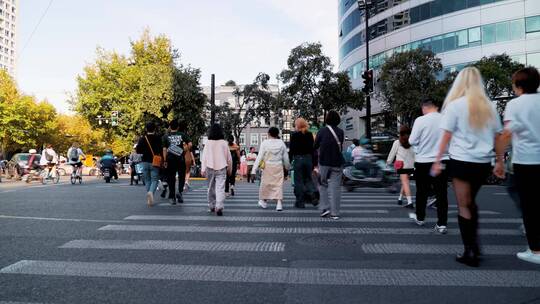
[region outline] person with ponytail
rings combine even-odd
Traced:
[[[295,127],[296,131],[291,135],[290,140],[289,159],[293,160],[294,176],[294,191],[296,199],[295,206],[297,208],[305,208],[305,203],[310,203],[317,207],[318,201],[315,195],[315,188],[312,177],[314,152],[315,152],[313,135],[309,130],[309,125],[306,120],[302,118],[298,118],[295,122]]]
[[[387,164],[390,165],[393,163],[397,173],[399,175],[401,183],[401,188],[398,200],[398,204],[401,205],[403,196],[405,196],[407,203],[404,207],[413,208],[412,196],[410,186],[410,177],[414,172],[414,164],[415,160],[414,156],[414,152],[408,140],[412,130],[407,126],[404,125],[400,127],[398,139],[394,141],[392,148],[387,159]],[[417,222],[418,225],[422,226],[424,222]]]
[[[502,125],[494,104],[488,99],[480,71],[474,67],[467,67],[460,72],[454,82],[444,102],[441,126],[443,133],[435,163],[432,167],[432,175],[437,176],[441,173],[443,166],[440,161],[447,152],[450,158],[447,171],[452,180],[459,208],[458,222],[464,247],[464,252],[456,257],[457,262],[473,267],[478,267],[480,251],[477,238],[478,220],[478,208],[476,202],[476,197],[481,187],[491,172],[491,161],[495,156],[494,149],[495,141],[502,131]]]

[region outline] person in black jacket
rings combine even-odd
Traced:
[[[142,160],[141,164],[143,167],[143,175],[145,179],[145,184],[147,192],[146,199],[147,197],[147,206],[152,207],[154,200],[154,196],[158,183],[160,171],[160,166],[153,166],[153,160],[154,156],[162,156],[162,140],[160,136],[156,134],[156,127],[154,123],[146,123],[146,135],[140,138],[137,144],[136,150],[138,154],[142,154]]]
[[[306,120],[302,118],[298,118],[295,122],[295,127],[296,131],[291,136],[290,141],[289,158],[293,160],[294,176],[294,192],[296,197],[295,208],[305,208],[305,203],[311,203],[315,206],[319,203],[315,195],[315,188],[312,177],[314,152],[315,152],[313,134],[308,131],[309,126]]]
[[[341,196],[341,190],[342,168],[344,161],[342,153],[342,144],[344,140],[344,131],[338,127],[341,118],[337,112],[332,110],[328,112],[325,118],[325,122],[326,126],[319,130],[316,138],[314,147],[319,150],[318,166],[320,187],[320,203],[321,217],[329,216],[335,220],[339,219],[339,211]]]

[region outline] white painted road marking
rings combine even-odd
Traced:
[[[97,229],[101,231],[162,232],[175,232],[198,233],[224,233],[233,234],[237,233],[258,234],[331,234],[354,235],[372,235],[376,234],[407,235],[427,235],[436,233],[432,229],[410,228],[368,228],[346,227],[258,227],[236,226],[173,226],[151,225],[108,225]],[[516,229],[481,229],[478,234],[487,235],[521,235],[522,233]],[[455,235],[459,235],[459,230],[455,229],[449,229],[447,234]]]
[[[338,285],[361,286],[442,286],[465,287],[521,287],[536,288],[540,287],[540,271],[469,270],[397,269],[344,269],[322,268],[303,268],[231,266],[188,265],[126,263],[112,263],[57,261],[23,260],[0,270],[3,274],[22,274],[52,276],[67,276],[136,279],[192,281],[255,283],[268,283],[300,285]]]
[[[463,250],[463,245],[429,244],[394,243],[366,244],[361,245],[363,252],[369,254],[444,254],[442,255],[458,253]],[[486,245],[482,247],[482,254],[493,255],[514,255],[518,252],[524,249],[524,245]]]
[[[285,244],[281,242],[214,242],[192,241],[175,241],[153,240],[73,240],[59,247],[60,248],[83,249],[111,249],[134,250],[168,250],[191,251],[214,251],[257,252],[283,252],[285,248]]]

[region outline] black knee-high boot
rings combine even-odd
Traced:
[[[479,263],[479,249],[476,238],[477,220],[474,215],[471,219],[467,219],[461,216],[458,216],[458,222],[464,247],[464,251],[462,255],[457,255],[456,260],[457,262],[473,267],[478,267]]]

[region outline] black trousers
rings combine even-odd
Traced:
[[[185,160],[183,156],[179,156],[172,154],[168,154],[167,157],[167,170],[166,168],[167,181],[169,189],[169,198],[175,198],[175,192],[176,176],[178,173],[178,193],[182,193],[184,188],[185,180],[186,167]]]
[[[538,174],[540,171],[540,165],[528,165],[514,164],[514,173],[518,192],[522,210],[524,224],[529,248],[534,251],[540,251],[540,203],[536,190],[538,187]]]
[[[294,191],[297,205],[302,205],[306,203],[312,203],[313,195],[314,197],[315,188],[312,177],[313,166],[312,157],[311,155],[304,155],[300,156],[294,156]]]
[[[433,177],[430,175],[433,163],[415,163],[416,193],[416,215],[418,220],[423,221],[426,215],[426,206],[428,197],[433,191],[437,200],[436,203],[438,220],[437,225],[446,227],[448,219],[448,196],[447,198],[448,176],[446,170],[443,170],[439,176]]]
[[[235,162],[233,162],[232,166],[232,170],[230,175],[227,175],[225,187],[225,192],[228,193],[229,191],[230,186],[234,186],[235,184],[237,172],[238,164]]]

